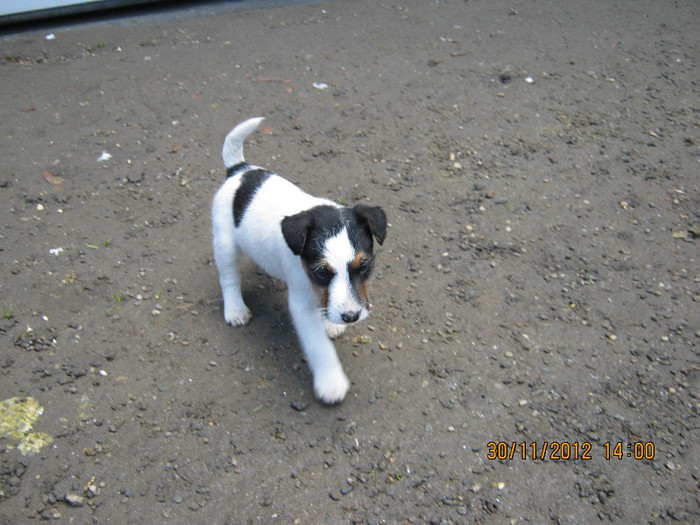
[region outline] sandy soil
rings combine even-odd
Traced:
[[[68,523],[699,523],[698,448],[700,302],[700,147],[699,2],[607,2],[359,0],[311,4],[124,27],[93,26],[9,34],[0,39],[0,308],[0,524],[30,523],[53,519]],[[220,155],[222,138],[235,123],[257,114],[269,119],[247,144],[247,159],[277,171],[312,193],[345,202],[383,205],[391,224],[372,289],[373,315],[336,342],[353,387],[343,405],[327,408],[314,401],[311,380],[289,321],[284,286],[246,265],[244,291],[255,318],[241,330],[225,325],[210,241],[210,200],[224,176]]]

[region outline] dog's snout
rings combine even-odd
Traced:
[[[346,323],[351,323],[355,322],[359,319],[361,311],[348,311],[350,312],[345,312],[341,314],[341,319]]]

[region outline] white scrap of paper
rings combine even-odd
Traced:
[[[100,156],[97,160],[97,162],[107,161],[108,160],[112,158],[112,155],[109,153],[103,150],[101,155]]]

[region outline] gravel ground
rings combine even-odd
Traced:
[[[700,179],[699,4],[694,0],[565,2],[460,0],[379,2],[360,0],[299,5],[136,24],[75,26],[8,34],[0,38],[0,308],[0,525],[50,520],[74,523],[638,523],[700,523],[698,443],[700,315]],[[348,398],[336,408],[318,404],[289,319],[284,286],[246,264],[243,293],[255,316],[245,329],[226,326],[211,247],[210,200],[225,175],[219,154],[224,135],[237,122],[259,114],[268,119],[246,144],[247,159],[281,173],[310,192],[345,203],[382,205],[391,222],[372,287],[373,316],[341,336],[336,345],[352,385]]]

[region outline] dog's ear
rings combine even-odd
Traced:
[[[381,208],[359,204],[351,208],[358,222],[366,225],[371,233],[376,239],[379,244],[382,245],[386,235],[387,222],[385,213]]]
[[[304,247],[309,229],[313,226],[313,216],[307,211],[291,216],[285,217],[281,223],[281,229],[285,240],[294,255],[300,255]]]

